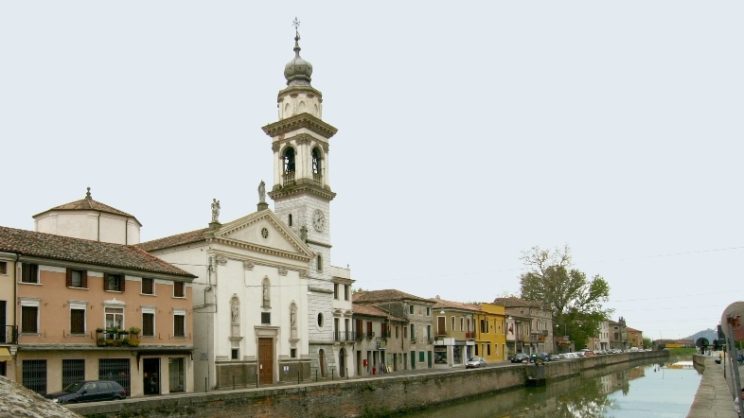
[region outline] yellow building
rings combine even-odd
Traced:
[[[482,303],[478,305],[479,310],[476,316],[476,340],[479,354],[488,363],[503,361],[507,359],[505,327],[505,321],[506,315],[504,306],[491,303]]]

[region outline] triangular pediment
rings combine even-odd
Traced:
[[[314,257],[313,251],[285,224],[269,209],[253,213],[221,226],[214,234],[214,238],[225,244],[246,248],[250,250],[298,259],[310,259]]]

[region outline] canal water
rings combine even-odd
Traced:
[[[423,418],[468,417],[521,418],[684,418],[688,413],[701,379],[697,371],[690,368],[683,369],[671,368],[671,364],[649,364],[628,363],[601,370],[585,371],[582,376],[548,383],[545,387],[516,389],[425,409],[401,416]]]

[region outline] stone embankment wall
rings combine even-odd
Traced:
[[[729,384],[724,377],[723,364],[716,364],[715,359],[719,357],[714,354],[714,356],[693,355],[693,362],[697,371],[702,371],[703,375],[699,386],[689,412],[686,418],[737,418],[738,416],[735,411],[733,397]]]
[[[160,396],[156,398],[138,398],[121,401],[92,404],[70,405],[71,409],[82,415],[93,417],[212,417],[216,418],[240,416],[261,417],[366,417],[385,416],[398,411],[413,410],[438,403],[460,399],[526,385],[529,365],[516,365],[507,367],[493,367],[470,370],[459,369],[446,372],[437,371],[430,373],[357,379],[342,381],[304,384],[291,386]],[[548,381],[577,375],[585,370],[596,369],[625,362],[667,357],[667,352],[641,352],[554,362],[545,365],[545,375]]]

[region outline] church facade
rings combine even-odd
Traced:
[[[205,228],[155,240],[140,245],[143,249],[197,276],[193,283],[195,391],[239,387],[338,376],[353,376],[352,348],[354,341],[352,330],[351,276],[349,269],[331,266],[330,203],[335,195],[330,186],[328,165],[329,143],[337,129],[322,120],[322,93],[310,85],[312,65],[300,57],[299,34],[295,38],[294,58],[284,67],[287,86],[278,93],[278,121],[265,126],[263,131],[271,137],[274,166],[274,182],[268,194],[274,201],[273,212],[265,200],[266,188],[263,182],[259,185],[259,201],[256,212],[223,224],[219,219],[219,201],[212,202],[212,222]]]

